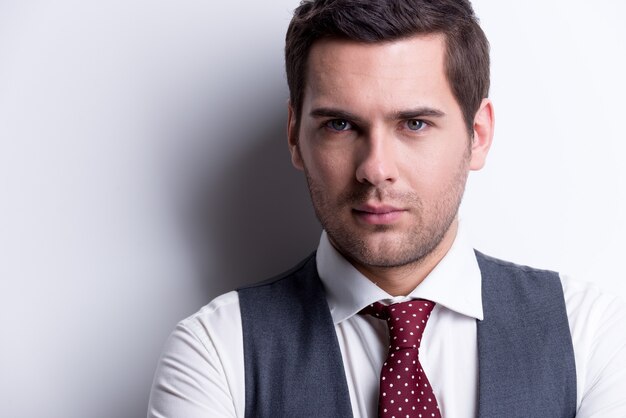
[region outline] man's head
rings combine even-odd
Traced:
[[[416,35],[443,34],[446,46],[445,71],[453,93],[461,109],[470,134],[474,116],[483,98],[487,98],[490,84],[489,55],[489,45],[468,0],[320,0],[314,1],[304,0],[295,11],[287,32],[285,52],[286,68],[291,104],[298,122],[301,111],[307,73],[307,65],[310,49],[316,41],[323,39],[340,39],[366,43],[376,43],[398,40]]]
[[[449,38],[443,31],[402,32],[392,39],[376,38],[383,29],[377,30],[363,13],[371,13],[380,20],[374,25],[392,30],[398,22],[382,22],[388,13],[405,20],[419,20],[419,7],[409,10],[407,6],[421,3],[374,0],[370,3],[338,0],[301,5],[289,29],[287,50],[288,68],[293,65],[290,81],[299,91],[292,88],[288,133],[293,164],[305,172],[316,213],[334,246],[361,271],[373,277],[383,269],[419,264],[429,257],[439,258],[449,247],[455,234],[456,217],[469,170],[482,167],[491,142],[493,119],[491,102],[485,98],[488,81],[483,80],[480,94],[468,75],[457,75],[458,69],[450,69],[452,57]],[[372,38],[365,41],[334,34],[334,26],[318,22],[319,26],[309,26],[307,17],[315,14],[321,9],[355,33],[365,33]],[[433,17],[427,19],[430,25],[439,28],[452,7],[457,12],[471,10],[466,3],[444,1],[423,3]],[[289,61],[290,52],[289,39],[296,35],[307,39],[303,61],[299,64]],[[478,97],[469,117],[461,103],[462,97]],[[451,74],[459,79],[456,91],[450,82]],[[319,35],[312,42],[306,31]],[[305,31],[297,21],[304,21]],[[356,28],[361,23],[366,29]]]

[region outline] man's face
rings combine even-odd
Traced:
[[[311,49],[308,61],[306,86],[298,131],[295,114],[289,109],[289,140],[294,165],[305,172],[316,214],[334,246],[358,268],[403,266],[423,259],[444,242],[452,242],[456,228],[456,217],[469,170],[482,167],[487,150],[480,149],[476,153],[463,119],[461,110],[454,97],[444,73],[445,40],[440,35],[414,37],[387,43],[368,44],[339,40],[319,40]]]

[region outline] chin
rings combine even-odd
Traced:
[[[356,233],[350,235],[352,239],[346,240],[340,240],[339,246],[335,245],[346,257],[363,265],[375,267],[391,267],[402,266],[413,262],[420,257],[415,248],[409,244],[411,241],[409,237],[402,237],[402,233],[393,233],[388,225],[375,225],[376,231],[368,234]]]

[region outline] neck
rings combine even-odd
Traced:
[[[393,296],[405,296],[411,293],[431,272],[443,258],[451,247],[458,231],[458,220],[455,219],[446,232],[443,238],[435,248],[425,256],[406,265],[390,267],[381,267],[364,265],[352,262],[355,268],[384,291]]]

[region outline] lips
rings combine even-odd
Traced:
[[[406,211],[405,209],[399,208],[389,205],[371,205],[361,205],[353,208],[353,212],[358,219],[366,224],[377,225],[382,225],[397,223],[399,220]]]

